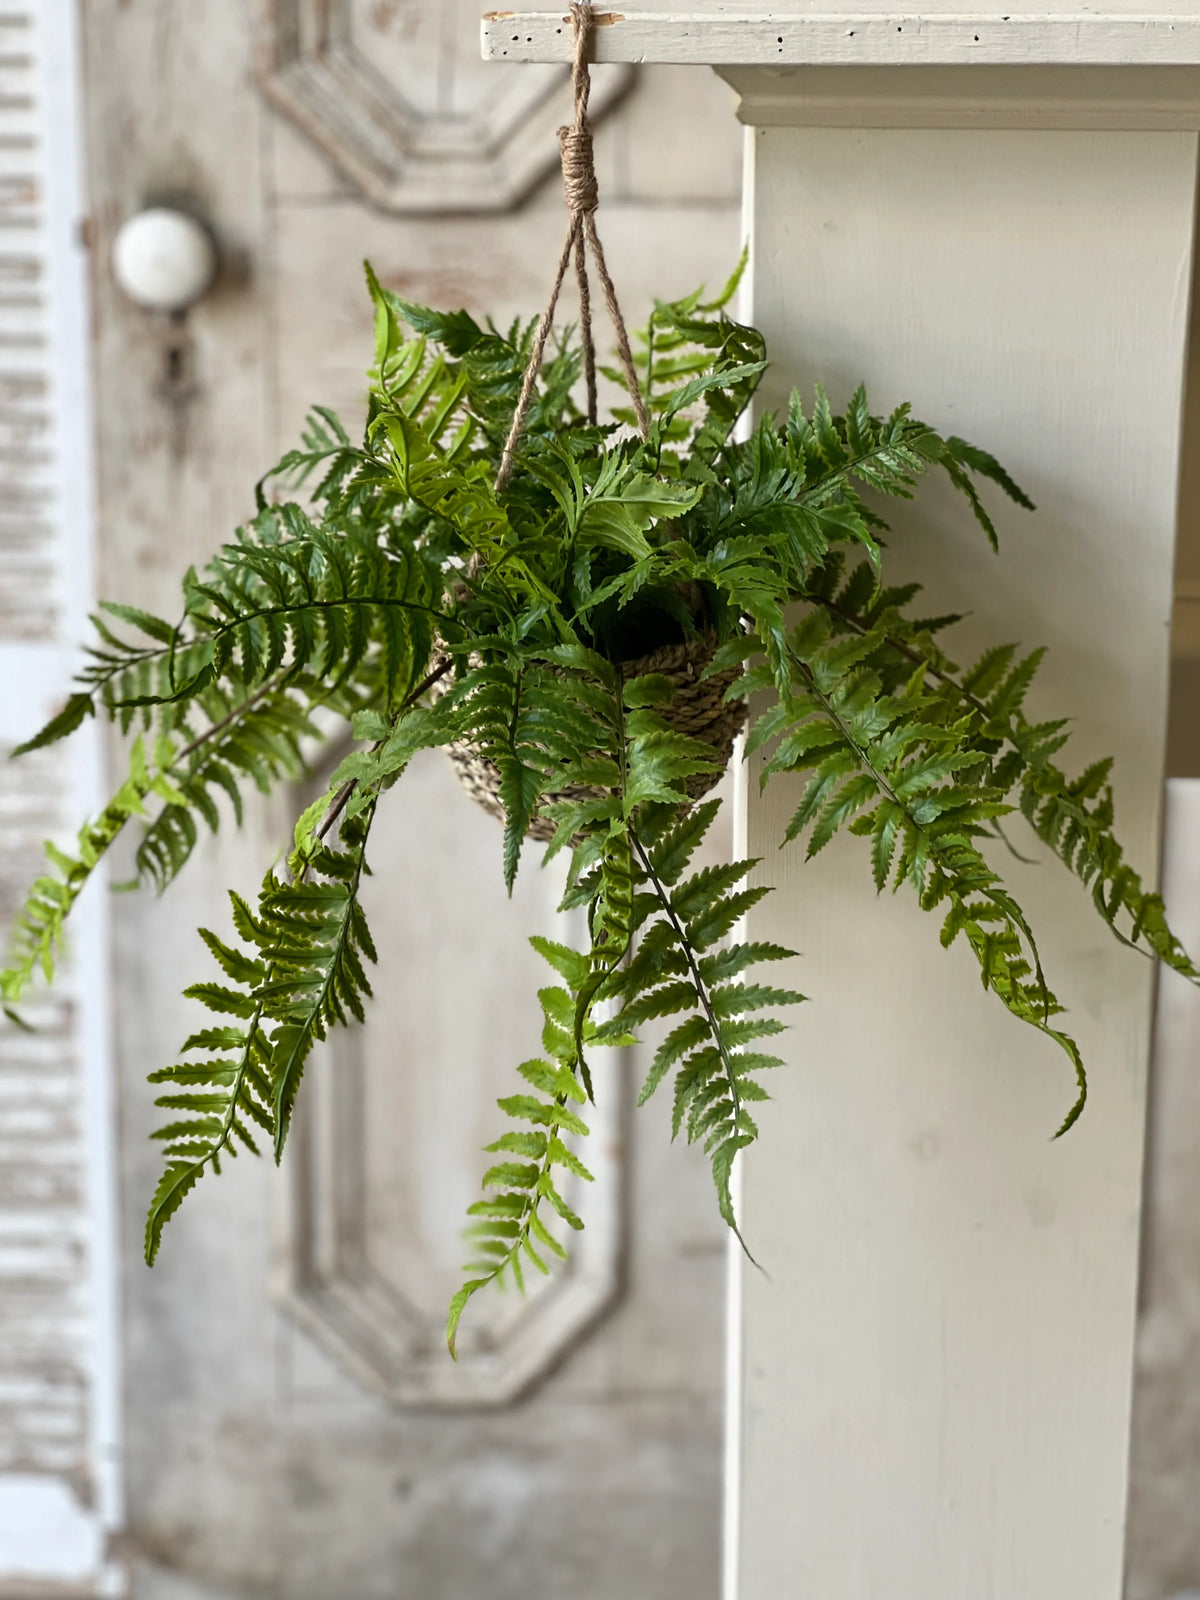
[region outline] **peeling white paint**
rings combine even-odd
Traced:
[[[92,1581],[103,1562],[105,1534],[99,1515],[81,1506],[67,1485],[58,1478],[11,1474],[0,1476],[0,1553],[5,1578],[56,1583]]]

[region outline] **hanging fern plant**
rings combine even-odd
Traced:
[[[756,699],[745,748],[764,750],[762,780],[799,773],[805,785],[782,844],[812,857],[842,830],[859,836],[877,889],[907,890],[940,919],[942,944],[966,939],[988,991],[1065,1054],[1077,1089],[1061,1133],[1084,1107],[1085,1067],[1042,967],[1032,926],[988,857],[1002,818],[1016,810],[1083,885],[1114,936],[1199,982],[1199,975],[1115,839],[1108,761],[1070,777],[1059,764],[1066,723],[1029,720],[1024,704],[1042,654],[1001,644],[964,669],[946,651],[953,618],[923,618],[916,585],[885,582],[883,500],[911,497],[930,473],[944,474],[995,548],[980,481],[1029,509],[1031,503],[993,457],[898,410],[878,417],[860,388],[837,414],[822,391],[734,437],[767,364],[762,337],[727,314],[732,291],[657,305],[635,356],[618,326],[621,367],[634,407],[597,423],[591,334],[549,343],[550,316],[506,330],[400,300],[367,272],[377,330],[365,435],[357,444],[327,409],[258,487],[256,515],[201,573],[187,571],[177,620],[106,604],[76,694],[23,751],[52,743],[99,714],[133,736],[127,778],[69,855],[53,846],[17,923],[1,993],[12,1020],[37,974],[52,979],[69,912],[106,850],[132,824],[139,879],[164,891],[227,803],[241,822],[246,785],[268,791],[302,774],[304,744],[338,717],[359,745],[297,822],[286,865],[268,872],[255,904],[231,894],[231,929],[201,934],[226,976],[186,991],[218,1020],[187,1037],[175,1062],[156,1072],[165,1168],[147,1217],[145,1257],[153,1263],[165,1223],[206,1171],[263,1139],[281,1155],[307,1058],[332,1027],[363,1020],[375,953],[360,900],[374,819],[418,750],[447,747],[478,798],[502,817],[501,870],[511,888],[528,834],[570,858],[564,906],[587,908],[586,948],[533,940],[559,981],[541,990],[544,1056],[524,1063],[471,1220],[472,1263],[449,1312],[450,1346],[467,1300],[486,1285],[564,1254],[563,1229],[582,1226],[563,1196],[562,1174],[589,1177],[575,1141],[586,1135],[594,1051],[628,1043],[646,1022],[668,1019],[640,1098],[673,1078],[674,1129],[709,1152],[721,1215],[736,1228],[729,1181],[735,1156],[756,1138],[755,1108],[779,1059],[765,1047],[803,996],[762,976],[793,953],[774,944],[727,941],[767,887],[746,885],[753,861],[690,870],[718,805],[702,797],[722,774],[749,695]],[[557,279],[590,243],[614,302],[571,141],[586,127],[586,97],[565,149],[572,222]]]

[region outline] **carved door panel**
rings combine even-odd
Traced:
[[[478,13],[468,0],[317,0],[270,0],[264,34],[264,89],[275,105],[292,118],[371,201],[385,208],[407,212],[490,211],[508,209],[540,179],[554,159],[556,126],[570,119],[570,89],[565,69],[535,64],[527,71],[492,71],[467,44]],[[599,117],[629,83],[628,68],[609,66],[595,69],[591,107]]]
[[[463,1217],[478,1191],[477,1153],[501,1131],[495,1099],[513,1091],[514,1064],[539,1054],[539,1016],[530,999],[550,974],[522,935],[546,927],[565,942],[581,941],[580,917],[555,914],[563,874],[536,870],[536,852],[528,851],[510,902],[495,867],[495,820],[467,802],[441,752],[424,752],[406,774],[404,798],[382,812],[373,831],[372,876],[363,899],[380,957],[380,978],[368,1026],[334,1035],[317,1062],[304,1104],[291,1171],[282,1256],[283,1303],[314,1340],[364,1383],[402,1404],[470,1407],[511,1402],[539,1378],[613,1301],[619,1286],[621,1208],[620,1096],[614,1083],[592,1111],[587,1154],[595,1182],[573,1181],[566,1199],[586,1223],[565,1267],[547,1280],[531,1273],[526,1295],[498,1294],[479,1301],[480,1315],[464,1323],[457,1366],[446,1358],[445,1310],[461,1279]]]
[[[510,904],[500,881],[494,822],[472,808],[435,752],[391,796],[373,856],[374,927],[384,961],[369,1024],[314,1059],[283,1171],[247,1160],[200,1186],[170,1226],[153,1273],[139,1262],[140,1217],[156,1178],[147,1072],[168,1060],[195,1021],[179,990],[207,970],[194,926],[225,926],[224,884],[250,890],[283,841],[299,794],[252,811],[246,831],[205,841],[165,902],[124,895],[113,906],[120,1113],[126,1542],[136,1600],[529,1600],[714,1598],[718,1592],[719,1438],[724,1239],[702,1158],[670,1148],[666,1104],[629,1116],[636,1058],[605,1071],[590,1159],[598,1181],[579,1196],[589,1227],[568,1271],[530,1296],[477,1302],[455,1368],[439,1337],[466,1205],[477,1194],[482,1145],[500,1130],[495,1101],[536,1046],[538,963],[525,936],[554,929],[556,882],[530,858]],[[194,0],[84,0],[102,592],[169,612],[183,566],[203,559],[250,508],[253,481],[294,439],[310,402],[330,403],[356,424],[371,334],[360,260],[407,296],[507,316],[537,311],[562,234],[553,127],[567,115],[563,74],[480,66],[475,11],[462,0]],[[651,298],[722,280],[739,247],[740,140],[725,87],[703,75],[663,73],[637,81],[597,80],[598,155],[609,256],[633,321]],[[108,267],[113,234],[126,216],[161,198],[204,212],[219,236],[223,268],[214,292],[184,318],[158,319],[123,302]]]

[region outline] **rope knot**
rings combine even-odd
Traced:
[[[590,0],[571,0],[571,17],[574,33],[573,70],[574,122],[556,130],[560,144],[563,181],[570,222],[547,305],[539,320],[494,485],[497,495],[507,486],[516,452],[532,402],[564,277],[573,255],[579,286],[583,365],[589,423],[595,425],[597,415],[596,359],[592,332],[590,292],[585,251],[591,248],[617,339],[618,357],[643,441],[649,437],[650,420],[641,392],[625,325],[597,231],[594,213],[599,203],[588,111],[589,87],[588,44],[594,18]]]
[[[575,124],[561,127],[556,131],[560,144],[563,181],[567,207],[573,217],[596,211],[598,204],[598,188],[594,165],[592,133],[587,126]]]

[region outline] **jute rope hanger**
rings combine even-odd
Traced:
[[[496,492],[504,488],[512,472],[514,454],[524,428],[553,321],[557,300],[573,255],[579,289],[581,331],[589,424],[597,421],[596,361],[591,319],[591,301],[586,252],[591,250],[617,340],[618,358],[643,440],[649,435],[649,418],[640,389],[623,316],[607,266],[595,222],[598,194],[588,108],[590,81],[588,55],[593,18],[591,0],[572,0],[570,9],[574,35],[573,67],[574,123],[558,128],[565,197],[569,214],[568,228],[547,304],[540,319],[495,483]]]
[[[574,30],[573,82],[575,115],[573,123],[558,130],[569,223],[549,299],[538,324],[495,484],[497,492],[506,486],[527,417],[567,268],[573,256],[579,285],[582,342],[589,422],[596,423],[596,366],[586,252],[590,246],[616,336],[620,363],[643,439],[649,434],[649,418],[638,382],[627,332],[597,232],[594,215],[598,201],[588,109],[589,88],[588,52],[592,5],[572,0],[571,13]],[[746,719],[746,701],[726,702],[726,693],[741,673],[738,666],[705,677],[717,645],[716,634],[708,630],[618,665],[625,680],[650,673],[669,678],[674,692],[666,716],[674,729],[712,745],[716,770],[688,777],[684,786],[693,801],[709,791],[732,759],[734,742]],[[462,739],[446,747],[463,789],[482,807],[497,818],[506,818],[499,770],[480,747]],[[601,798],[604,788],[577,784],[545,792],[527,830],[530,837],[547,843],[556,835],[557,824],[540,809],[557,801]],[[482,558],[476,551],[467,567],[469,576],[477,574]],[[431,692],[441,695],[449,685],[443,677]]]

